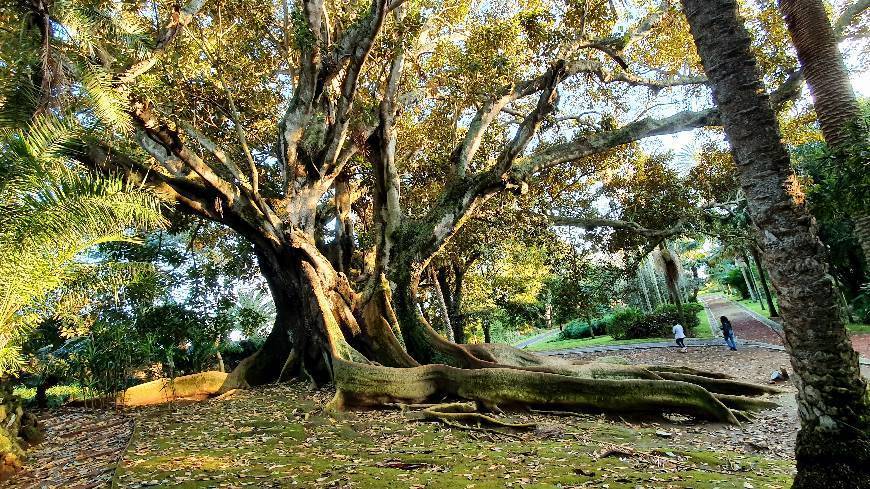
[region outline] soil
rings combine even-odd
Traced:
[[[133,433],[133,420],[130,416],[110,410],[95,410],[76,408],[64,408],[53,412],[37,413],[45,429],[46,441],[28,450],[23,470],[3,486],[16,489],[35,488],[93,489],[110,487],[113,474]]]

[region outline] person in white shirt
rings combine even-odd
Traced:
[[[676,343],[681,348],[683,352],[687,352],[687,348],[685,345],[684,340],[686,337],[683,326],[677,322],[672,329]]]

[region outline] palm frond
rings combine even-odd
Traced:
[[[106,125],[123,133],[129,133],[132,128],[132,121],[127,111],[128,107],[128,97],[120,88],[115,85],[110,74],[93,64],[89,64],[82,69],[81,76],[82,84],[97,118]]]

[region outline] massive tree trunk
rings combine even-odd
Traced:
[[[796,446],[797,473],[794,488],[845,488],[870,487],[870,402],[865,381],[860,374],[858,356],[852,348],[838,309],[832,282],[826,271],[824,250],[815,233],[811,216],[807,212],[798,182],[790,166],[789,156],[781,141],[778,124],[752,53],[749,36],[737,12],[735,0],[683,0],[684,9],[701,59],[711,83],[726,134],[736,155],[740,183],[746,195],[753,221],[760,231],[760,242],[773,284],[778,291],[786,341],[794,373],[801,424]]]
[[[824,3],[820,0],[779,0],[779,5],[795,47],[802,70],[813,98],[815,109],[824,138],[828,145],[834,149],[848,143],[859,120],[861,111],[850,81],[848,72],[837,46],[837,37],[827,15]],[[870,212],[866,209],[860,209],[852,215],[855,226],[855,233],[864,254],[865,263],[870,264]]]

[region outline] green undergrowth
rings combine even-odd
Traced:
[[[230,399],[134,411],[138,428],[116,477],[117,487],[173,487],[188,488],[221,487],[495,488],[607,487],[611,488],[662,487],[685,488],[743,487],[745,481],[757,488],[786,488],[793,469],[792,462],[727,451],[709,450],[710,441],[688,444],[656,435],[663,425],[646,422],[628,422],[596,416],[511,415],[518,421],[536,421],[540,428],[535,432],[509,436],[452,429],[437,424],[408,422],[398,410],[343,413],[335,417],[325,415],[319,408],[330,397],[328,392],[311,393],[301,386],[280,386],[243,392]]]

